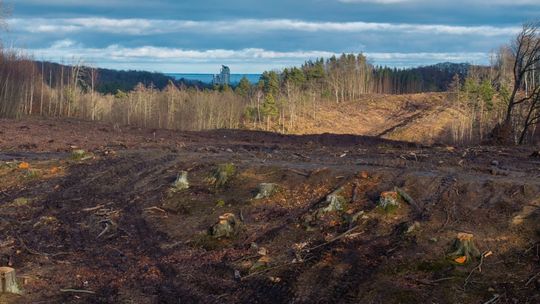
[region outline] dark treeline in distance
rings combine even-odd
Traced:
[[[281,76],[283,81],[287,82],[290,74],[295,74],[294,81],[298,86],[307,81],[309,87],[313,87],[314,83],[319,83],[323,95],[332,96],[337,101],[353,100],[359,95],[368,93],[385,94],[406,94],[428,92],[441,92],[446,91],[456,75],[463,80],[472,66],[468,64],[444,63],[427,66],[400,69],[371,65],[363,54],[356,55],[352,54],[343,54],[338,57],[334,56],[325,60],[321,58],[314,61],[307,61],[299,70],[304,74],[299,77],[298,72],[295,68],[285,69]]]
[[[470,66],[469,64],[442,63],[434,65],[411,68],[392,68],[381,66],[373,66],[367,63],[367,59],[363,55],[343,54],[343,56],[306,62],[301,69],[304,74],[300,79],[322,81],[329,85],[326,92],[329,95],[332,90],[334,95],[340,95],[340,99],[346,99],[343,94],[347,93],[348,99],[366,93],[395,94],[403,94],[427,92],[441,92],[446,90],[456,74],[464,80]],[[36,61],[37,69],[43,74],[43,78],[48,86],[58,86],[62,80],[65,85],[69,82],[73,72],[80,73],[90,73],[95,75],[95,90],[100,93],[107,94],[114,94],[120,91],[127,92],[133,90],[137,85],[152,86],[156,89],[163,90],[171,81],[179,86],[192,87],[202,89],[217,88],[210,84],[195,80],[177,79],[159,72],[137,71],[133,70],[125,71],[90,67],[83,64],[76,64],[68,65],[49,62]],[[296,72],[294,68],[286,69],[281,74],[283,79],[288,78],[288,72]],[[348,89],[343,86],[346,82],[350,82]],[[78,75],[89,78],[93,76]]]
[[[177,80],[162,73],[156,72],[129,70],[117,70],[91,67],[80,63],[68,65],[49,62],[36,61],[36,69],[43,73],[43,78],[47,85],[52,86],[58,86],[62,80],[65,86],[71,78],[73,73],[78,73],[81,79],[95,77],[95,90],[100,93],[107,94],[114,94],[120,91],[127,92],[135,89],[137,85],[142,84],[148,87],[153,86],[155,89],[162,90],[171,82],[179,86],[183,86],[199,88],[210,88],[210,85],[199,81],[181,79]]]

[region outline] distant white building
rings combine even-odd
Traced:
[[[216,85],[229,85],[230,83],[230,69],[228,66],[222,65],[222,70],[221,68],[220,74],[216,75],[213,76],[213,84]]]

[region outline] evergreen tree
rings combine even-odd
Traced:
[[[266,94],[262,107],[262,113],[265,118],[266,118],[267,122],[267,131],[269,128],[271,119],[278,115],[278,109],[274,96],[270,93]]]
[[[289,71],[288,75],[284,76],[285,80],[298,87],[302,87],[305,83],[306,82],[306,78],[303,72],[298,68],[294,67]]]
[[[274,71],[270,71],[268,72],[264,72],[261,76],[261,81],[263,82],[264,86],[264,91],[266,94],[270,94],[276,97],[279,93],[279,78],[278,74]]]
[[[480,97],[485,103],[488,110],[491,110],[493,107],[493,98],[495,94],[495,91],[489,79],[484,79],[481,83],[478,89],[478,93]]]
[[[249,80],[245,77],[242,77],[235,91],[237,94],[243,97],[247,97],[249,94],[251,90],[251,84]]]

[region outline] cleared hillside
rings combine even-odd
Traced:
[[[530,147],[429,147],[371,137],[331,134],[298,136],[249,131],[225,130],[194,132],[131,128],[71,120],[0,120],[0,260],[17,271],[23,295],[0,295],[0,303],[370,303],[540,303],[538,271],[540,184],[538,161]],[[468,238],[477,251],[453,254],[458,238]],[[395,210],[382,207],[382,198],[400,192]],[[189,187],[178,188],[177,176],[186,171]],[[262,184],[273,184],[276,191],[259,196]],[[233,218],[234,230],[219,230]],[[224,183],[215,184],[216,171],[219,178],[226,177]]]
[[[290,133],[299,134],[319,134],[323,133],[346,134],[373,136],[379,136],[383,138],[415,142],[426,144],[441,143],[454,143],[459,132],[463,130],[463,124],[470,119],[470,113],[465,113],[456,102],[450,101],[450,96],[446,93],[424,93],[420,94],[394,95],[369,95],[353,102],[333,103],[320,104],[315,111],[299,117],[294,128]]]

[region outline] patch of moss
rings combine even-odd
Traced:
[[[380,213],[383,214],[392,214],[396,212],[399,208],[399,206],[395,205],[388,205],[384,206],[377,206],[375,210]]]
[[[225,201],[220,199],[220,201],[219,199],[216,203],[216,207],[221,207],[219,208],[225,207],[226,204]]]
[[[32,200],[28,198],[22,197],[18,198],[16,198],[12,203],[11,205],[14,207],[19,207],[28,205],[32,203]]]
[[[85,156],[86,152],[85,150],[80,149],[76,149],[71,152],[71,158],[75,160],[79,160],[83,158]]]
[[[90,159],[94,156],[93,154],[81,149],[76,149],[71,152],[71,159],[79,161],[82,161]]]
[[[41,174],[40,173],[38,170],[33,169],[29,169],[24,172],[24,177],[28,179],[32,179],[39,178]]]
[[[267,263],[255,262],[253,266],[250,269],[250,273],[259,272],[269,268],[269,265]]]
[[[35,228],[37,228],[41,226],[49,226],[54,225],[58,223],[58,219],[56,217],[52,216],[43,216],[32,226]]]
[[[16,169],[18,167],[18,163],[16,162],[1,162],[0,165],[0,169],[5,169],[3,168],[10,169]]]
[[[386,192],[382,192],[379,198],[378,207],[383,210],[384,210],[385,213],[392,213],[398,209],[402,200],[402,199],[399,193],[394,191],[390,191]]]

